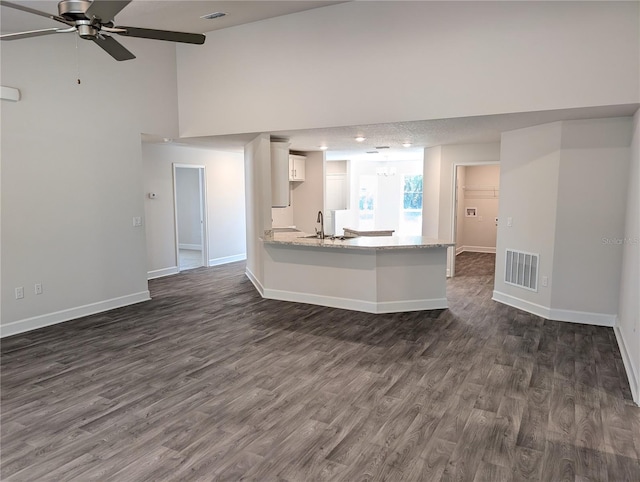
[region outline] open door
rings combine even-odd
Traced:
[[[206,222],[206,205],[205,166],[182,164],[173,164],[174,174],[174,202],[176,249],[177,264],[180,271],[197,268],[208,265],[208,250]]]

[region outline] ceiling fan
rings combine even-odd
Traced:
[[[114,25],[114,17],[132,1],[130,0],[63,0],[58,3],[58,15],[51,14],[7,1],[0,0],[0,5],[51,19],[66,24],[67,28],[51,28],[0,35],[0,40],[13,40],[59,33],[77,32],[81,38],[92,41],[114,58],[119,61],[134,59],[135,55],[128,50],[119,42],[105,33],[134,37],[194,44],[203,44],[205,40],[205,35],[161,30]]]

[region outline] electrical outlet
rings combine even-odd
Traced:
[[[34,286],[34,291],[36,295],[38,295],[42,294],[43,290],[42,289],[42,284],[40,283],[36,283]]]
[[[23,299],[24,297],[24,288],[22,287],[16,287],[15,290],[15,298],[18,299]]]
[[[543,276],[542,279],[542,285],[543,287],[547,287],[548,285],[548,278],[547,276]]]

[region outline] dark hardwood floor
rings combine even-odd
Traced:
[[[154,300],[1,340],[1,479],[8,481],[166,481],[181,480],[332,481],[384,480],[393,481],[500,481],[505,480],[640,481],[640,409],[633,404],[612,329],[548,321],[491,301],[494,255],[462,253],[457,259],[458,276],[448,283],[449,310],[379,315],[261,299],[244,275],[244,263],[201,269],[149,282]]]

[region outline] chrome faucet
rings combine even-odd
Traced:
[[[317,236],[321,239],[325,238],[324,230],[324,226],[323,215],[322,211],[318,211],[317,219],[316,223],[320,223],[320,231],[317,230],[317,228],[316,228],[316,232]]]

